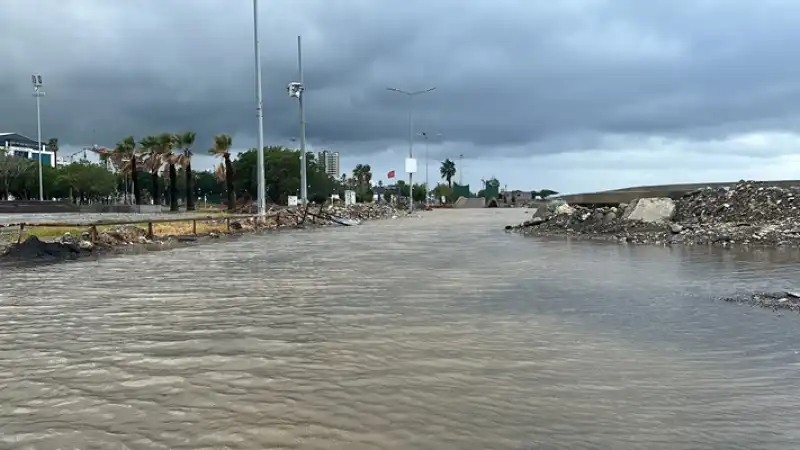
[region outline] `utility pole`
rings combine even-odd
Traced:
[[[37,138],[38,144],[38,170],[39,192],[39,200],[44,201],[43,183],[42,154],[44,150],[44,146],[42,142],[41,120],[40,107],[40,99],[45,96],[45,92],[41,90],[43,85],[42,80],[42,76],[39,74],[34,74],[31,76],[34,89],[33,95],[36,99],[37,119],[37,126],[38,134]]]
[[[400,89],[388,87],[387,90],[406,95],[408,99],[408,121],[409,133],[408,137],[409,141],[409,154],[408,158],[411,162],[413,159],[413,135],[414,137],[413,128],[413,98],[418,95],[430,92],[436,89],[436,86],[420,91],[407,91]],[[409,171],[409,212],[413,212],[413,171]]]
[[[298,73],[299,78],[299,82],[293,82],[289,84],[287,88],[290,97],[294,97],[298,98],[299,108],[300,133],[301,187],[301,204],[305,206],[308,202],[307,193],[308,184],[307,179],[306,142],[304,104],[304,77],[302,59],[302,49],[301,36],[297,36]]]
[[[264,156],[263,104],[262,93],[262,81],[258,13],[258,0],[253,0],[254,30],[255,76],[257,123],[258,121],[257,174],[258,217],[262,223],[266,220],[266,202],[265,179]]]

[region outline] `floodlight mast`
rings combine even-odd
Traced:
[[[37,120],[37,143],[38,165],[39,197],[40,201],[44,201],[42,159],[42,154],[44,150],[44,146],[42,142],[41,117],[40,99],[45,96],[45,92],[42,89],[43,86],[41,74],[32,74],[31,78],[34,90],[32,95],[36,98]]]

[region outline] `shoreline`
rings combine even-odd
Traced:
[[[122,225],[105,225],[98,222],[94,238],[87,227],[78,224],[55,228],[59,237],[40,238],[40,234],[48,237],[53,231],[42,232],[38,235],[29,231],[25,238],[5,246],[0,252],[0,267],[25,267],[99,258],[122,254],[134,254],[168,250],[193,245],[201,245],[233,239],[252,234],[263,234],[288,230],[320,229],[335,226],[348,226],[347,218],[362,223],[370,221],[393,219],[408,216],[407,212],[384,205],[367,205],[346,207],[321,207],[302,210],[283,207],[269,212],[264,224],[257,223],[254,215],[243,219],[239,216],[199,217],[194,225],[190,218],[160,219],[152,225],[153,236],[148,236],[148,220]]]

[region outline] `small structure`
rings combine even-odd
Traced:
[[[348,206],[356,204],[356,195],[355,191],[351,190],[346,190],[344,193],[344,200],[345,206]]]

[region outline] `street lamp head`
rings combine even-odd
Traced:
[[[39,74],[32,74],[31,77],[32,83],[35,88],[38,88],[42,86],[42,76]]]
[[[287,87],[287,91],[290,97],[295,97],[299,99],[301,95],[304,90],[304,87],[302,83],[296,82],[290,82]]]

